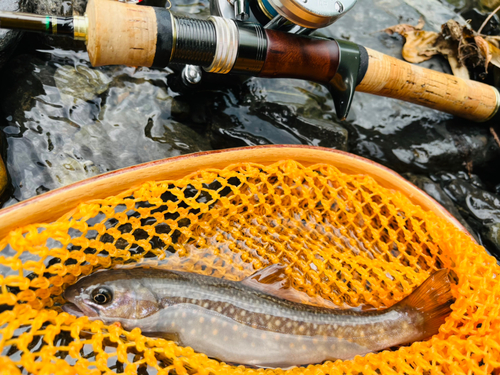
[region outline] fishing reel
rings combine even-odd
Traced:
[[[330,25],[340,18],[355,5],[356,0],[210,0],[210,12],[212,16],[217,16],[242,22],[251,22],[259,24],[266,29],[278,30],[293,34],[308,35],[316,30]],[[187,87],[193,87],[201,82],[205,73],[201,67],[193,65],[187,65],[182,68],[181,76],[183,84]]]

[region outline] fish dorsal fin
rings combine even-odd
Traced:
[[[291,286],[291,281],[286,272],[287,266],[280,264],[275,264],[259,270],[250,276],[241,281],[242,284],[248,287],[261,292],[265,294],[273,296],[293,302],[328,308],[338,308],[340,307],[330,301],[318,296],[310,297],[307,293],[299,291]]]

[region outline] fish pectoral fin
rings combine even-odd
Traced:
[[[157,332],[143,332],[142,334],[145,336],[149,337],[162,338],[166,340],[175,342],[178,345],[183,346],[178,333]]]
[[[255,290],[257,290],[265,294],[270,295],[293,302],[322,307],[337,308],[341,307],[336,305],[332,302],[318,296],[314,297],[310,297],[305,293],[293,288],[286,272],[287,266],[278,263],[264,268],[258,271],[241,281],[242,284]]]

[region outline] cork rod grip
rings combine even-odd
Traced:
[[[366,48],[369,59],[366,74],[355,90],[362,92],[399,99],[432,108],[474,121],[479,122],[488,120],[496,113],[499,103],[498,91],[494,87],[471,80],[464,80],[457,77],[417,66],[383,54],[379,52]]]
[[[157,28],[155,11],[152,7],[140,6],[133,4],[126,4],[112,0],[90,0],[87,5],[88,29],[88,39],[87,48],[92,66],[115,65],[142,66],[151,66],[155,57],[157,38]]]

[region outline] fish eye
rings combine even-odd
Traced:
[[[97,288],[92,291],[92,297],[95,303],[102,305],[107,303],[111,301],[112,297],[113,297],[111,292],[109,289],[100,287],[102,288]]]

